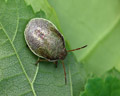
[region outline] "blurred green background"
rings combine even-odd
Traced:
[[[56,11],[58,18],[60,22],[60,25],[63,31],[63,33],[65,37],[68,41],[70,43],[71,49],[80,47],[86,44],[88,45],[88,47],[79,51],[74,52],[77,58],[77,60],[83,64],[87,72],[92,73],[94,73],[98,75],[101,75],[114,67],[118,70],[120,71],[120,0],[48,0],[49,2]]]
[[[96,94],[100,96],[120,96],[120,51],[120,0],[25,0],[26,2],[19,0],[11,0],[13,1],[5,0],[0,0],[0,28],[1,34],[0,36],[1,43],[6,40],[10,41],[5,46],[1,46],[0,53],[1,54],[0,58],[2,58],[0,61],[0,93],[2,96],[11,94],[15,94],[14,96],[19,93],[22,94],[24,89],[25,94],[29,93],[34,95],[39,94],[45,96],[49,94],[51,96],[55,95],[56,96],[96,96]],[[52,66],[49,62],[40,62],[39,66],[36,67],[34,64],[38,58],[38,57],[33,54],[26,46],[23,33],[27,23],[30,19],[37,17],[42,17],[47,19],[53,22],[58,28],[62,34],[63,34],[68,46],[71,49],[77,48],[83,46],[87,44],[88,47],[79,51],[72,52],[76,55],[75,56],[71,53],[66,57],[65,62],[68,83],[66,86],[64,83],[63,67],[59,64],[59,68],[55,69],[53,64]],[[16,75],[19,71],[22,72],[23,78],[19,77],[19,79]],[[11,54],[9,57],[9,52],[13,54],[15,50],[14,59]],[[23,86],[19,88],[23,90],[18,90],[15,86]],[[15,39],[11,39],[14,35]],[[21,83],[22,80],[27,81]],[[23,87],[24,84],[27,88]],[[81,93],[84,89],[84,91],[81,95]],[[16,66],[13,64],[16,63]],[[11,67],[9,67],[11,63]],[[12,82],[11,77],[13,80]],[[34,96],[30,95],[28,96]]]

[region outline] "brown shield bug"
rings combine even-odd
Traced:
[[[79,50],[86,47],[88,45],[83,46],[83,47],[71,50],[66,50],[65,46],[65,42],[63,37],[58,30],[54,24],[48,20],[47,20],[43,18],[35,18],[31,19],[27,25],[25,30],[24,33],[25,39],[28,46],[32,52],[36,55],[41,58],[42,58],[44,59],[40,59],[35,63],[37,64],[41,61],[46,61],[53,62],[57,65],[58,60],[62,60],[62,62],[64,70],[65,80],[65,85],[67,81],[66,79],[66,75],[64,63],[63,61],[67,55],[67,52],[76,51],[74,50]]]

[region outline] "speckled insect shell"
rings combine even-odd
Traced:
[[[39,57],[46,59],[49,61],[53,62],[59,60],[59,59],[63,60],[66,57],[67,53],[65,46],[64,38],[63,37],[59,32],[55,25],[51,22],[45,19],[41,18],[35,18],[31,19],[27,25],[24,33],[26,42],[27,42],[27,44],[30,49],[33,53]]]

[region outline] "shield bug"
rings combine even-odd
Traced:
[[[57,65],[58,60],[62,60],[62,62],[64,70],[65,80],[65,85],[67,81],[66,80],[66,73],[64,63],[63,61],[67,55],[67,52],[76,51],[74,50],[79,50],[86,47],[88,45],[83,46],[83,47],[71,50],[66,50],[65,46],[65,42],[63,37],[61,33],[58,30],[54,24],[48,20],[41,18],[34,18],[30,20],[27,25],[24,32],[25,39],[28,46],[33,53],[39,57],[41,57],[39,58],[39,60],[35,63],[37,64],[41,61],[46,61],[53,62]],[[40,59],[41,58],[42,58],[44,59]]]

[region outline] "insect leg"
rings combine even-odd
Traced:
[[[48,60],[38,58],[37,62],[35,64],[36,66],[39,62],[43,61],[47,61]]]
[[[66,73],[64,63],[63,59],[62,62],[64,70],[65,82],[65,84],[67,84]]]
[[[58,61],[56,61],[54,62],[56,69],[57,67]]]

